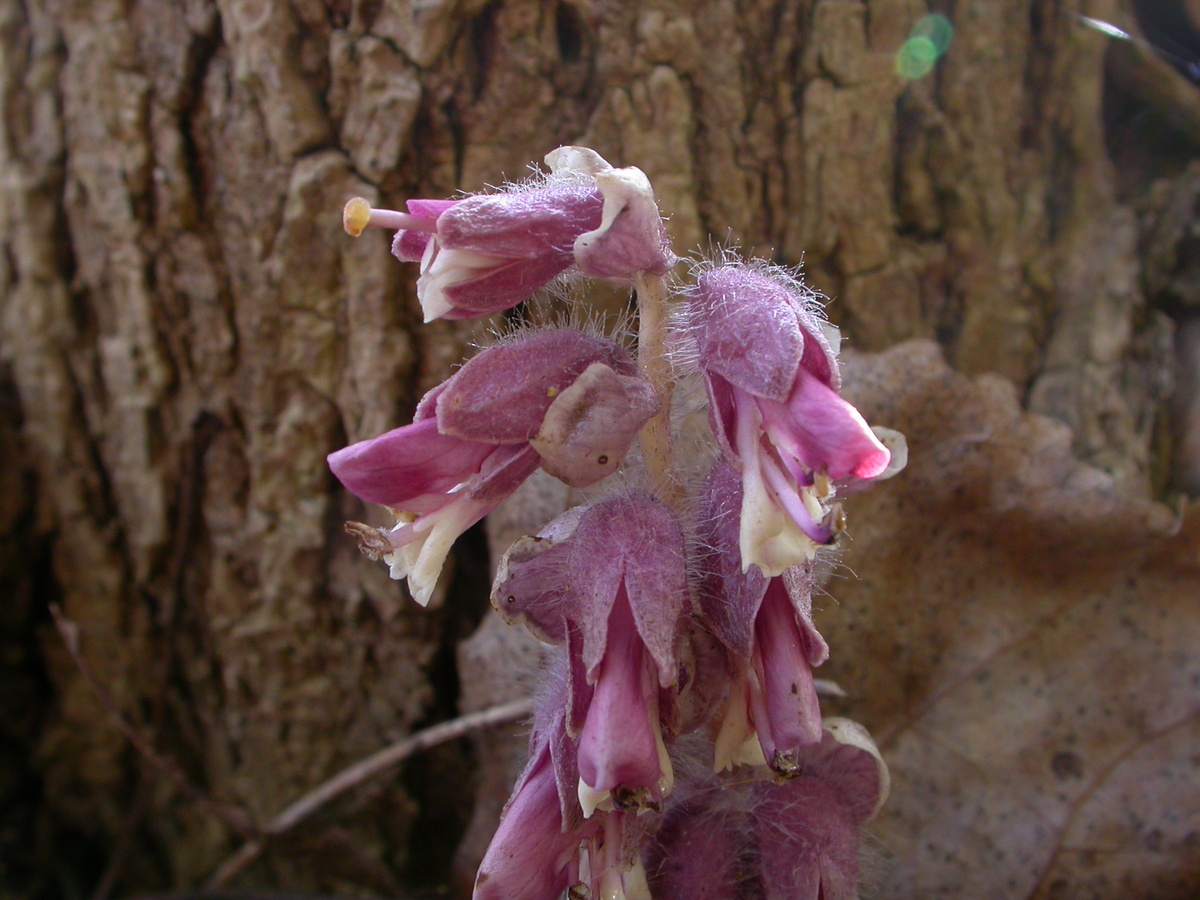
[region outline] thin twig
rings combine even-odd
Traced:
[[[427,728],[383,749],[343,770],[291,804],[269,822],[263,832],[263,838],[249,840],[217,869],[205,887],[209,890],[218,889],[242,872],[263,853],[268,838],[277,837],[289,831],[330,801],[375,777],[416,753],[464,736],[472,731],[513,721],[529,715],[532,706],[530,700],[518,700],[462,716]]]

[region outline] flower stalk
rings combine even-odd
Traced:
[[[644,424],[639,436],[651,482],[656,495],[669,505],[678,509],[681,502],[681,489],[675,477],[670,426],[671,399],[674,387],[671,377],[668,350],[668,324],[670,316],[670,296],[664,277],[644,272],[635,276],[634,287],[638,302],[638,365],[659,399],[661,411]]]

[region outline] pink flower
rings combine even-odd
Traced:
[[[396,230],[392,250],[397,259],[422,265],[416,291],[426,320],[473,318],[513,308],[577,264],[583,274],[628,285],[639,271],[663,275],[675,264],[647,178],[637,168],[615,169],[587,148],[565,147],[546,157],[552,173],[532,182],[495,193],[470,195],[456,201],[409,200],[406,213],[372,208],[364,198],[354,198],[345,206],[345,229],[355,236],[371,225]]]
[[[676,648],[688,603],[682,531],[672,512],[647,494],[629,493],[605,500],[581,512],[573,511],[551,525],[540,538],[518,541],[502,561],[493,590],[493,603],[508,621],[522,620],[539,638],[567,646],[570,668],[568,731],[579,736],[580,799],[587,815],[596,809],[657,808],[674,780],[663,737],[662,720],[679,678]]]
[[[657,668],[636,625],[626,587],[619,585],[607,622],[606,645],[598,666],[583,672],[591,688],[579,737],[580,798],[586,812],[610,798],[616,807],[657,807],[669,786],[670,776],[660,721]]]
[[[718,461],[706,482],[700,521],[703,552],[699,602],[702,619],[727,650],[731,674],[730,694],[716,743],[714,767],[719,770],[741,763],[765,763],[782,776],[794,775],[800,749],[821,739],[821,716],[811,670],[826,660],[829,648],[811,621],[812,578],[809,565],[789,568],[780,576],[767,578],[754,566],[743,572],[738,547],[738,509],[743,505],[738,475],[725,461]]]
[[[393,578],[407,577],[414,598],[427,605],[451,545],[463,531],[480,520],[540,466],[574,487],[588,486],[616,470],[641,426],[658,410],[658,400],[628,354],[612,341],[570,328],[536,334],[485,349],[420,401],[412,424],[330,454],[330,468],[346,487],[362,499],[399,510],[399,525],[387,532],[354,525],[366,552],[391,564]]]
[[[836,358],[837,332],[817,316],[814,297],[795,284],[786,283],[753,267],[726,265],[704,271],[690,295],[686,320],[698,346],[700,366],[709,396],[711,426],[725,457],[741,470],[744,492],[739,539],[743,568],[755,564],[768,576],[811,558],[816,546],[831,543],[842,528],[839,508],[832,503],[835,487],[894,475],[889,466],[891,454],[854,407],[838,396],[840,379]]]
[[[538,705],[530,747],[530,761],[519,778],[477,874],[472,900],[545,900],[555,898],[580,881],[581,845],[599,839],[604,831],[600,820],[585,821],[573,791],[578,777],[575,743],[564,732],[566,685],[564,666],[555,664],[548,673],[548,688]]]
[[[575,792],[579,778],[577,742],[564,729],[568,710],[567,656],[561,655],[550,665],[536,711],[529,764],[519,780],[477,874],[473,900],[553,900],[571,888],[570,895],[619,900],[649,900],[645,876],[636,851],[650,829],[650,818],[618,810],[598,812],[585,818]]]
[[[509,309],[527,299],[573,265],[575,239],[600,226],[603,200],[592,179],[569,173],[546,179],[542,185],[489,194],[475,194],[456,201],[417,200],[408,202],[409,214],[386,210],[372,210],[365,200],[352,200],[346,211],[347,230],[354,234],[367,225],[397,229],[392,252],[402,261],[419,261],[422,269],[416,288],[426,323],[438,318],[469,319]]]
[[[889,780],[886,766],[865,729],[846,719],[827,719],[822,740],[798,759],[798,776],[781,785],[761,789],[761,799],[754,820],[763,900],[858,900],[858,852],[860,827],[878,811],[887,795]]]
[[[578,879],[579,848],[584,835],[577,831],[563,829],[556,786],[548,749],[544,745],[532,760],[516,789],[480,867],[473,895],[474,900],[544,900],[558,897]]]

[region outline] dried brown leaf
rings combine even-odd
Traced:
[[[851,696],[845,703],[825,702],[830,711],[847,711],[873,729],[892,769],[893,796],[873,829],[887,856],[876,892],[886,898],[1194,897],[1200,892],[1200,530],[1194,519],[1181,528],[1166,507],[1119,491],[1107,474],[1075,461],[1065,426],[1022,411],[1012,384],[993,376],[968,377],[948,369],[935,345],[914,341],[877,356],[850,356],[846,390],[872,422],[903,430],[911,443],[909,471],[851,503],[849,547],[842,560],[855,574],[832,578],[819,622],[834,652],[823,673],[839,681]]]

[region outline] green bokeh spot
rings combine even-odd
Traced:
[[[901,47],[896,56],[896,65],[897,71],[904,79],[915,80],[925,76],[931,71],[938,55],[935,46],[927,37],[914,37],[907,40]]]
[[[910,34],[910,39],[927,39],[934,48],[936,57],[943,55],[949,47],[952,39],[953,31],[953,26],[947,17],[941,14],[932,14],[924,17],[915,24]]]
[[[916,60],[934,62],[940,54],[932,41],[925,37],[911,37],[904,43],[903,52]]]

